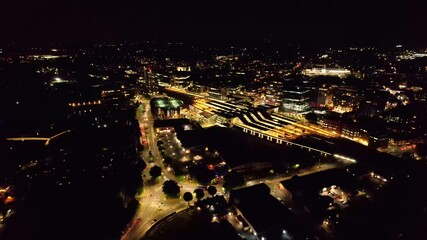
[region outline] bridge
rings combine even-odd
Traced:
[[[56,138],[64,134],[71,132],[71,130],[67,130],[62,132],[61,132],[51,137],[18,137],[6,138],[6,140],[11,141],[45,141],[45,146],[49,145],[51,140]]]

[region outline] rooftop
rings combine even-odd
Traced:
[[[277,234],[281,234],[283,230],[293,232],[297,231],[297,222],[296,218],[289,210],[270,194],[270,188],[264,184],[263,184],[253,186],[236,190],[232,190],[230,193],[230,198],[232,202],[240,211],[244,217],[254,229],[259,237],[265,237],[268,239]]]
[[[316,195],[325,187],[333,185],[337,185],[342,187],[346,189],[353,190],[357,184],[357,181],[351,176],[344,171],[340,169],[332,169],[312,174],[302,177],[294,177],[288,180],[280,182],[284,187],[294,194],[301,195]]]
[[[154,98],[152,101],[152,102],[156,108],[160,108],[173,109],[181,107],[183,105],[183,101],[175,99],[169,98]]]

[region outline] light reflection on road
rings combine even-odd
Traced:
[[[122,235],[121,239],[141,239],[150,228],[160,219],[170,214],[184,209],[187,207],[187,203],[181,198],[175,199],[166,199],[166,198],[162,191],[162,186],[164,179],[160,178],[155,181],[151,181],[149,170],[151,166],[157,165],[162,168],[163,177],[167,179],[171,179],[176,181],[183,186],[181,189],[181,196],[185,191],[193,192],[197,185],[196,183],[184,181],[178,181],[174,174],[166,170],[162,162],[163,158],[157,148],[157,138],[153,127],[154,119],[149,107],[149,100],[141,99],[140,100],[143,104],[136,110],[136,118],[138,119],[140,126],[146,126],[147,130],[145,134],[147,142],[142,153],[142,158],[147,161],[148,166],[143,172],[144,178],[143,193],[136,197],[140,204],[140,206],[130,224],[131,225],[127,231]],[[154,163],[148,163],[149,155],[149,151],[151,151]],[[138,224],[137,219],[141,219]],[[145,112],[142,111],[145,106]]]
[[[153,163],[147,163],[149,166],[141,173],[146,176],[143,177],[144,185],[142,194],[136,197],[140,203],[140,207],[131,222],[131,226],[126,230],[122,236],[121,240],[130,239],[142,239],[147,231],[159,220],[174,212],[177,212],[187,208],[187,203],[182,199],[166,199],[162,191],[162,185],[165,179],[171,179],[176,181],[182,186],[181,191],[181,197],[184,192],[192,192],[197,188],[198,184],[194,182],[190,182],[185,179],[181,181],[175,177],[172,171],[167,171],[162,161],[164,159],[158,150],[157,143],[158,138],[153,126],[154,118],[149,108],[149,100],[139,99],[143,103],[137,110],[136,116],[141,126],[146,126],[147,130],[145,131],[146,139],[146,144],[142,153],[143,160],[149,160],[149,151],[151,151],[153,159]],[[281,199],[284,204],[286,202],[285,197],[281,191],[275,191],[278,182],[291,178],[294,174],[287,174],[279,176],[272,176],[262,179],[248,181],[246,185],[249,186],[262,183],[266,183],[273,190],[272,193],[276,198]],[[316,172],[339,167],[337,164],[318,164],[308,169],[302,169],[298,176],[307,175]],[[153,182],[149,174],[149,168],[155,165],[162,167],[162,177]],[[174,143],[171,151],[180,151],[181,145]],[[221,189],[221,185],[217,185],[217,190]],[[166,153],[171,154],[170,149]],[[142,111],[145,105],[145,112]],[[141,219],[138,224],[137,219]]]

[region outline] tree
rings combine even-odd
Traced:
[[[211,182],[215,177],[215,172],[209,169],[202,165],[197,165],[193,167],[191,167],[190,172],[191,176],[196,178],[196,179],[200,184],[205,185],[211,184]]]
[[[152,178],[156,178],[160,176],[161,176],[161,168],[158,166],[157,165],[153,166],[150,170],[149,173]]]
[[[215,186],[209,186],[207,189],[208,193],[212,196],[214,196],[217,192],[217,190]]]
[[[193,198],[193,195],[189,192],[185,192],[183,196],[183,198],[188,204],[189,207],[190,205],[189,201],[190,202]]]
[[[139,201],[138,201],[134,198],[133,198],[127,203],[126,207],[130,215],[131,214],[135,214],[136,211],[140,205]]]
[[[128,174],[123,175],[123,181],[124,193],[129,197],[133,197],[141,192],[142,192],[143,182],[142,175],[141,177],[141,172],[139,171],[135,168],[131,168],[127,173]]]
[[[166,149],[161,145],[159,146],[158,147],[159,152],[160,151],[164,151]]]
[[[178,197],[180,192],[180,188],[176,182],[172,180],[168,180],[163,183],[163,185],[162,190],[165,195],[169,197],[177,198]]]
[[[172,158],[170,157],[165,157],[163,161],[164,164],[166,165],[170,165],[172,162]]]
[[[199,189],[195,189],[193,193],[194,193],[196,198],[198,201],[202,199],[204,197],[204,193],[203,189],[197,188]]]
[[[164,144],[163,141],[159,140],[157,142],[157,146],[163,145]]]
[[[137,162],[136,167],[137,171],[142,172],[147,166],[143,159],[141,157],[141,160]]]

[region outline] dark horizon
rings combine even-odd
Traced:
[[[265,39],[282,43],[294,43],[323,46],[348,45],[384,45],[401,44],[421,47],[427,41],[427,34],[423,30],[422,11],[423,7],[419,4],[406,1],[401,3],[387,2],[354,1],[343,3],[337,0],[330,0],[320,3],[312,0],[288,2],[274,1],[263,1],[235,2],[219,1],[201,4],[192,0],[179,2],[169,1],[142,1],[138,2],[126,0],[114,4],[97,0],[90,3],[75,1],[71,3],[60,3],[50,0],[35,2],[23,0],[4,3],[4,11],[0,16],[0,45],[16,44],[26,46],[66,43],[75,43],[90,44],[103,42],[139,41],[156,39],[165,40],[221,44],[245,42],[259,42]]]

